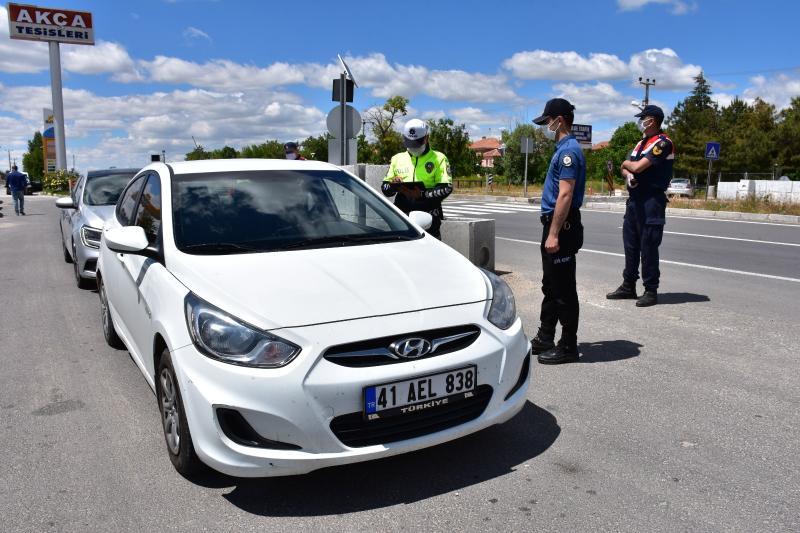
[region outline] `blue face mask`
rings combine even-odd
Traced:
[[[548,124],[542,127],[542,130],[545,137],[550,140],[556,140],[557,133],[560,127],[560,121],[557,119],[552,121]],[[556,125],[556,129],[551,129],[555,123]]]

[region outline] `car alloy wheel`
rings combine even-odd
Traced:
[[[166,367],[160,372],[161,398],[161,407],[165,438],[169,449],[172,454],[178,455],[180,451],[180,426],[179,405],[177,399],[176,387],[170,369]]]
[[[98,290],[100,302],[101,321],[104,337],[108,345],[114,348],[123,348],[124,346],[115,329],[111,315],[107,299],[107,296],[102,278],[98,277]]]

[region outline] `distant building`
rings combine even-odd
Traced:
[[[483,137],[483,138],[471,144],[470,148],[481,156],[481,167],[488,168],[494,167],[494,162],[495,158],[502,157],[501,145],[502,147],[501,140],[491,137]]]
[[[592,145],[592,150],[599,150],[607,147],[611,144],[607,141],[603,141]]]

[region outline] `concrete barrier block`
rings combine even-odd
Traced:
[[[368,185],[376,190],[380,190],[381,185],[389,169],[389,165],[365,165],[364,174],[362,177]]]
[[[495,268],[495,220],[487,219],[447,218],[442,222],[441,231],[442,241],[463,255],[477,266],[491,270]]]

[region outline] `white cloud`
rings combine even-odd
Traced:
[[[190,40],[205,40],[211,43],[212,39],[206,32],[194,27],[190,26],[183,31],[183,35],[185,39]]]
[[[519,52],[504,61],[502,65],[518,78],[525,79],[551,80],[568,82],[585,81],[608,81],[629,79],[634,80],[640,76],[658,79],[659,88],[672,89],[691,87],[694,83],[693,78],[702,70],[698,65],[685,64],[674,50],[667,48],[662,49],[649,49],[632,55],[627,64],[614,54],[596,53],[583,56],[574,51],[556,52],[541,50]]]
[[[48,68],[49,62],[47,44],[38,42],[10,39],[8,13],[5,6],[0,6],[0,71],[11,73],[35,73]]]
[[[800,97],[800,79],[789,76],[785,74],[781,74],[770,78],[763,76],[752,77],[750,81],[752,85],[743,92],[743,99],[748,100],[753,100],[758,97],[765,101],[774,104],[779,110],[789,106],[793,97]]]
[[[470,125],[495,125],[506,121],[503,117],[491,114],[482,109],[474,107],[466,107],[464,108],[450,109],[449,114],[456,123],[462,123]]]
[[[566,98],[575,106],[575,123],[590,124],[605,120],[624,122],[634,120],[633,116],[637,111],[630,103],[630,99],[614,88],[611,84],[603,82],[579,85],[572,83],[565,83],[553,85],[555,96]]]
[[[302,83],[305,78],[303,73],[297,68],[286,63],[275,63],[266,68],[262,68],[251,65],[244,65],[227,60],[215,60],[201,64],[173,57],[157,56],[154,60],[141,62],[142,67],[148,72],[150,80],[162,83],[183,84],[189,84],[196,87],[209,88],[221,90],[240,90],[266,88],[284,85]]]
[[[516,53],[510,58],[503,61],[503,66],[510,71],[517,77],[523,79],[537,79],[575,81],[623,79],[629,75],[628,66],[615,55],[600,53],[595,53],[585,57],[573,51],[559,52],[554,52],[543,50],[536,50]]]
[[[142,81],[142,75],[137,69],[132,59],[125,48],[117,43],[99,40],[95,46],[77,46],[65,47],[62,51],[62,65],[65,70],[81,74],[94,74],[109,73],[113,74],[112,78],[116,81],[125,82]]]
[[[670,6],[674,15],[682,15],[697,9],[697,5],[695,1],[677,0],[617,0],[617,3],[620,9],[624,11],[636,10],[640,9],[649,4],[660,4]]]
[[[233,93],[195,89],[120,96],[100,96],[89,91],[64,88],[68,152],[72,153],[80,143],[75,143],[76,138],[101,137],[94,147],[78,151],[82,168],[113,165],[146,164],[149,153],[166,149],[172,160],[179,160],[193,148],[192,135],[204,146],[212,148],[230,145],[239,148],[243,145],[263,142],[267,139],[301,138],[321,133],[325,126],[325,114],[315,107],[306,105],[295,95],[280,92],[256,91]],[[0,113],[15,113],[17,117],[7,118],[0,115],[0,125],[19,123],[17,128],[0,128],[0,143],[4,146],[29,138],[34,130],[41,128],[41,109],[50,105],[50,91],[48,87],[9,87],[0,85]]]
[[[662,49],[649,49],[633,55],[630,60],[629,65],[633,76],[640,76],[655,79],[657,83],[656,87],[663,89],[676,89],[694,86],[694,79],[702,70],[700,66],[689,64],[684,64],[676,52],[668,47]],[[633,84],[638,87],[638,82]]]

